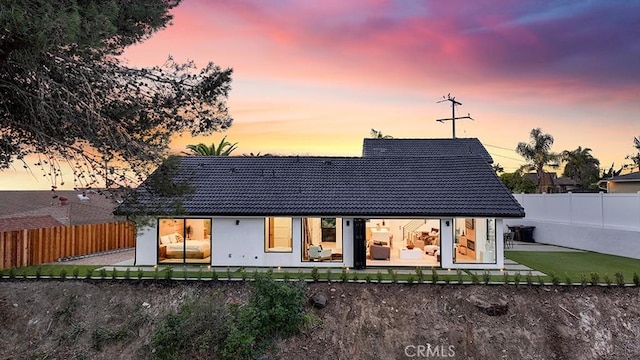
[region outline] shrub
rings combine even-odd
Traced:
[[[330,268],[327,268],[326,273],[326,277],[327,281],[329,281],[330,283],[332,276],[332,272]]]
[[[315,283],[319,281],[319,273],[318,268],[314,266],[311,271],[311,277]]]
[[[436,269],[433,267],[431,267],[431,276],[432,284],[437,284],[438,280],[439,280],[439,276]]]
[[[202,280],[203,274],[203,267],[201,266],[200,265],[198,271],[197,276],[197,280],[200,281]]]
[[[508,285],[510,281],[510,277],[507,271],[503,271],[503,281],[505,285]]]
[[[244,282],[246,282],[248,275],[246,271],[245,267],[241,267],[240,270],[241,280]]]
[[[560,282],[560,280],[558,276],[554,271],[550,271],[549,274],[550,278],[551,276],[551,281],[554,286],[558,286]]]
[[[520,284],[521,280],[521,276],[520,272],[516,272],[514,275],[513,281],[515,286],[517,287]]]
[[[91,279],[93,274],[93,270],[91,269],[86,269],[85,275],[85,279]]]
[[[450,276],[446,275],[443,277],[445,284],[449,285],[447,284],[450,284],[451,279]]]
[[[187,301],[181,305],[177,312],[170,312],[162,318],[151,337],[151,344],[154,358],[161,359],[204,358],[215,358],[216,353],[220,353],[229,332],[230,323],[229,319],[230,313],[223,300],[219,297],[206,296]]]
[[[345,267],[343,267],[342,270],[340,277],[342,282],[348,282],[348,275],[347,268]]]
[[[112,268],[111,277],[112,279],[116,279],[117,277],[117,271],[115,267]]]
[[[11,267],[9,270],[8,275],[10,279],[15,279],[16,275],[17,272],[15,267]]]
[[[633,279],[633,284],[636,286],[640,286],[640,275],[639,277],[638,273],[634,272]]]
[[[284,270],[283,275],[283,279],[285,282],[289,282],[290,280],[290,275],[288,271],[286,270]]]
[[[487,270],[484,270],[482,275],[483,283],[486,285],[488,285],[491,279],[490,274]]]
[[[367,283],[371,283],[372,279],[372,276],[370,274],[366,274],[365,277],[365,282]]]
[[[43,272],[41,271],[43,270],[41,266],[38,266],[35,271],[35,275],[37,279],[40,279],[42,275]]]
[[[571,278],[568,273],[565,273],[565,284],[568,286],[572,286],[573,283]]]
[[[259,276],[253,284],[254,292],[247,306],[242,307],[236,306],[230,308],[235,315],[235,321],[231,323],[229,334],[225,341],[222,353],[224,358],[255,358],[269,346],[276,335],[287,337],[300,332],[311,318],[305,313],[303,305],[306,299],[306,285],[303,281],[290,284],[276,282],[272,279],[264,276]]]
[[[458,284],[463,284],[464,280],[463,275],[463,273],[461,269],[457,269],[456,272],[457,277],[458,281]]]
[[[545,281],[544,281],[543,277],[539,276],[537,277],[538,283],[540,286],[544,286],[545,285]]]
[[[72,271],[72,275],[74,279],[78,279],[79,275],[79,268],[76,266],[75,266]]]
[[[600,278],[598,273],[593,272],[592,274],[591,272],[591,285],[598,285],[600,281]]]
[[[382,283],[383,279],[383,275],[379,270],[376,275],[376,276],[378,283]]]
[[[353,274],[352,279],[354,282],[358,282],[359,278],[359,275],[357,271],[356,270]]]
[[[417,274],[417,279],[418,283],[423,283],[424,281],[424,275],[422,267],[418,266],[415,268],[416,276]]]
[[[232,276],[231,274],[230,267],[227,266],[226,271],[226,277],[228,281],[231,280]]]
[[[170,266],[166,268],[164,277],[166,281],[167,280],[171,280],[173,275],[174,269]]]
[[[413,275],[409,275],[407,279],[407,283],[410,285],[414,283],[414,277]]]
[[[59,277],[63,280],[65,280],[67,276],[67,270],[64,268],[62,268],[59,273]]]
[[[480,284],[480,280],[478,275],[474,272],[472,271],[471,273],[470,271],[471,279],[472,284],[476,285]]]
[[[144,274],[143,270],[141,269],[143,268],[138,267],[137,272],[137,276],[138,280],[141,280],[143,278]]]
[[[620,287],[624,287],[625,285],[624,276],[621,272],[617,272],[615,273],[616,285]]]
[[[398,281],[398,276],[397,272],[392,269],[388,269],[388,272],[391,278],[393,283],[397,283]]]
[[[527,273],[527,276],[525,276],[525,280],[527,283],[527,285],[532,286],[533,284],[533,274],[532,274],[530,269]]]
[[[219,275],[215,269],[212,269],[211,276],[211,280],[214,281],[218,281],[219,279]]]
[[[159,272],[159,268],[160,267],[156,266],[154,268],[153,278],[154,280],[158,280],[160,276]]]
[[[130,274],[130,269],[131,268],[127,267],[124,273],[124,279],[129,280],[131,275]]]
[[[603,275],[603,279],[604,283],[608,286],[611,286],[612,282],[612,281],[608,274],[605,273],[604,277]]]
[[[583,274],[581,274],[580,277],[580,282],[581,286],[586,286],[588,283],[587,277]]]

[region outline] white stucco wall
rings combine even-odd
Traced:
[[[158,243],[157,236],[157,222],[154,226],[148,227],[139,231],[136,240],[135,261],[135,265],[140,266],[151,266],[156,265],[157,261]]]
[[[342,224],[337,224],[337,231],[342,231],[342,242],[343,262],[334,261],[314,262],[302,262],[302,241],[301,218],[294,217],[292,223],[293,252],[265,252],[265,223],[263,217],[237,217],[213,217],[212,225],[211,266],[284,267],[296,267],[311,266],[334,267],[353,267],[353,218],[343,218]],[[136,245],[136,265],[143,266],[152,266],[157,264],[158,249],[157,230],[157,225],[145,229],[138,234]]]

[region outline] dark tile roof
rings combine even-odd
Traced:
[[[370,157],[366,158],[323,157],[214,157],[188,156],[182,158],[176,180],[189,182],[195,190],[194,195],[183,199],[184,210],[191,215],[308,215],[335,215],[367,217],[386,216],[428,217],[433,216],[524,217],[524,211],[486,162],[478,155],[411,158]],[[144,184],[137,189],[140,203],[148,207],[147,212],[159,214],[165,211]],[[134,209],[127,200],[116,210],[120,213],[130,212]]]
[[[363,157],[416,157],[431,156],[454,155],[479,155],[485,159],[488,163],[493,163],[493,159],[481,143],[477,138],[433,139],[399,139],[397,138],[387,139],[365,138],[363,146]]]
[[[47,215],[41,216],[30,216],[26,217],[4,218],[0,218],[0,232],[35,229],[63,226],[65,225],[52,217]]]
[[[620,181],[620,182],[627,181],[633,182],[637,181],[640,181],[640,172],[633,172],[635,173],[631,173],[623,175],[615,176],[609,179],[605,179],[608,181],[615,181],[613,182]]]
[[[48,215],[67,225],[75,225],[110,222],[119,220],[112,214],[115,207],[114,201],[93,191],[85,191],[88,200],[81,200],[78,196],[83,191],[69,190],[58,190],[54,192],[47,190],[26,190],[24,191],[0,191],[0,218],[38,216]],[[59,198],[64,197],[68,199],[68,205],[61,205]]]

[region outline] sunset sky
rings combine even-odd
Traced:
[[[538,127],[555,137],[554,152],[588,146],[604,168],[630,162],[624,157],[634,152],[633,137],[640,133],[640,1],[512,1],[308,0],[241,0],[237,1],[185,0],[174,12],[173,25],[123,54],[131,67],[161,65],[169,54],[179,61],[193,60],[202,67],[210,60],[223,68],[232,67],[235,71],[228,105],[235,124],[225,133],[230,141],[239,143],[236,155],[252,152],[279,154],[360,156],[363,139],[374,128],[397,138],[451,138],[451,122],[439,123],[434,120],[451,116],[450,104],[437,102],[449,93],[464,104],[456,110],[459,115],[471,115],[475,121],[461,120],[456,123],[457,137],[478,137],[505,171],[513,171],[524,162],[513,150],[519,141],[528,141],[529,130]],[[49,188],[51,182],[11,169],[1,174],[0,189],[9,189],[20,178],[20,188]],[[219,141],[223,133],[207,138],[176,138],[172,147],[181,152],[190,143]]]

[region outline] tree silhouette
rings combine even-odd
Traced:
[[[579,146],[578,148],[572,151],[566,150],[562,152],[562,160],[566,162],[563,174],[565,176],[571,178],[582,188],[588,188],[597,181],[600,171],[599,164],[600,164],[599,160],[593,157],[590,152],[593,151],[589,148],[583,148]]]
[[[390,139],[394,137],[390,135],[382,135],[384,134],[380,131],[376,130],[372,128],[370,132],[370,134],[371,138],[384,139]]]
[[[548,134],[543,134],[541,128],[535,128],[530,131],[530,143],[519,142],[516,148],[516,152],[522,156],[528,162],[520,168],[530,171],[535,170],[538,178],[537,193],[541,193],[545,187],[547,181],[544,170],[544,167],[549,165],[553,166],[557,166],[557,161],[561,158],[560,154],[555,153],[550,151],[554,141],[552,136]]]

